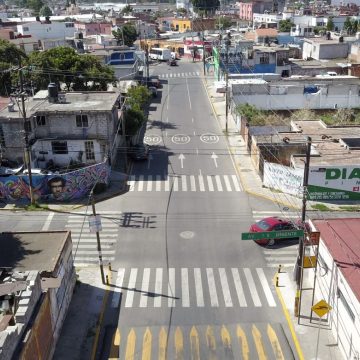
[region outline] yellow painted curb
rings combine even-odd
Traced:
[[[95,336],[93,344],[91,356],[91,360],[95,360],[96,359],[96,355],[98,344],[100,333],[101,328],[107,303],[107,302],[109,295],[110,287],[108,284],[105,289],[105,295],[104,295],[101,309],[99,317],[97,324]],[[109,284],[111,284],[111,273],[109,270]]]
[[[299,359],[299,360],[303,360],[305,359],[299,342],[289,313],[286,307],[286,305],[281,293],[279,289],[276,285],[276,280],[277,274],[276,272],[273,278],[273,284],[280,302],[287,322],[289,327],[290,332],[292,336],[295,346]]]

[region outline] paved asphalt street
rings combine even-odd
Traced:
[[[112,340],[116,327],[120,346],[120,359],[287,359],[298,358],[290,331],[272,283],[279,262],[289,268],[293,266],[297,255],[296,243],[288,242],[282,246],[269,249],[261,247],[250,241],[241,241],[241,233],[248,231],[250,224],[263,217],[274,215],[299,218],[298,212],[280,208],[269,201],[251,197],[244,192],[229,154],[226,140],[214,116],[202,82],[202,65],[179,61],[179,67],[172,67],[162,64],[153,67],[153,73],[159,75],[162,85],[158,97],[152,104],[144,140],[152,147],[149,161],[133,163],[126,194],[96,204],[97,212],[103,216],[101,238],[104,261],[112,264],[111,281],[113,289],[105,315],[106,326],[102,348],[102,358],[108,358]],[[77,267],[97,264],[96,236],[89,232],[85,208],[73,213],[1,213],[1,228],[15,231],[72,229],[75,263]]]
[[[239,242],[241,231],[247,231],[252,219],[252,215],[247,194],[243,192],[226,145],[226,140],[215,119],[200,76],[201,67],[197,64],[182,63],[177,67],[168,67],[165,63],[155,68],[154,74],[182,74],[176,77],[161,76],[163,84],[158,101],[154,102],[151,108],[145,139],[153,148],[150,162],[136,163],[133,167],[129,192],[121,198],[118,209],[122,210],[126,225],[122,230],[113,268],[118,270],[115,283],[123,288],[119,321],[120,334],[124,342],[120,349],[120,359],[138,358],[145,353],[165,353],[168,359],[185,359],[207,357],[209,353],[221,359],[239,359],[246,353],[251,357],[263,351],[269,359],[276,358],[271,344],[276,343],[286,359],[292,358],[289,342],[285,335],[281,309],[271,288],[272,271],[268,270],[261,248],[251,242]]]

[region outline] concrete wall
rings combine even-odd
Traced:
[[[359,106],[359,85],[323,85],[318,87],[319,91],[314,94],[304,94],[304,85],[282,86],[269,86],[269,84],[263,85],[253,85],[243,86],[241,93],[237,93],[236,87],[233,91],[234,100],[236,104],[243,104],[247,103],[261,109],[267,110],[310,109],[326,109],[343,108],[355,108]]]
[[[333,43],[327,44],[314,42],[305,40],[303,46],[303,56],[302,54],[303,59],[313,58],[317,60],[324,59],[328,59],[345,58],[348,56],[349,48],[349,43]]]
[[[102,162],[107,154],[107,151],[109,146],[106,141],[88,140],[66,140],[67,145],[68,149],[68,154],[54,154],[52,148],[52,143],[54,139],[50,140],[38,140],[32,147],[32,159],[35,163],[37,167],[41,168],[45,168],[46,164],[49,160],[53,160],[56,165],[63,166],[68,166],[71,160],[84,163],[88,165],[97,163]],[[87,141],[92,141],[94,147],[94,151],[95,159],[86,159],[85,142]],[[43,154],[44,151],[47,154]]]
[[[318,300],[323,299],[331,305],[333,309],[330,311],[328,319],[334,336],[338,341],[337,343],[345,359],[354,359],[358,358],[360,351],[360,335],[358,330],[360,327],[360,319],[358,315],[360,312],[360,304],[354,293],[341,272],[341,268],[335,262],[324,243],[320,240],[319,249],[319,260],[321,267],[320,274],[322,275],[317,277],[317,284],[315,293]]]
[[[22,291],[19,300],[19,305],[14,316],[15,320],[15,325],[11,326],[7,326],[5,330],[0,332],[0,356],[1,360],[12,360],[14,353],[25,330],[30,320],[33,315],[34,311],[42,292],[41,287],[40,274],[36,271],[30,271],[26,273],[25,280],[29,282],[29,285],[26,291]]]

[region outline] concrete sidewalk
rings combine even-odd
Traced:
[[[314,312],[311,320],[312,290],[303,290],[301,298],[300,320],[294,316],[295,302],[295,298],[297,291],[297,287],[293,277],[293,272],[286,268],[278,273],[278,287],[275,282],[273,283],[287,319],[290,331],[298,351],[299,359],[314,359],[323,360],[328,359],[337,360],[344,359],[328,324],[322,322],[319,341],[319,346],[317,350],[317,341],[319,333],[319,323]],[[238,130],[231,114],[228,114],[228,130],[226,134],[225,98],[224,94],[216,93],[214,85],[213,78],[204,78],[204,84],[212,107],[218,121],[220,127],[226,136],[234,163],[245,191],[252,195],[261,197],[290,208],[300,209],[302,205],[302,199],[283,193],[275,192],[270,189],[263,187],[261,179],[254,168],[244,142]],[[339,210],[339,207],[335,204],[326,204],[331,210]],[[304,288],[311,288],[313,284],[304,284]],[[308,202],[308,206],[310,207],[316,204],[315,202]],[[315,303],[321,299],[315,299]]]

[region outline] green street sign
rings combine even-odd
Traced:
[[[252,240],[271,239],[292,238],[300,237],[304,236],[304,231],[302,230],[284,230],[282,231],[258,232],[252,232],[242,233],[241,241],[242,240]]]

